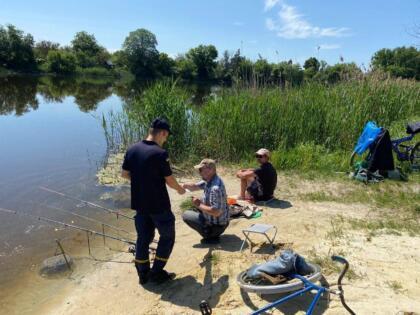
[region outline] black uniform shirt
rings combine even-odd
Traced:
[[[122,167],[125,170],[130,172],[131,180],[131,208],[141,212],[154,214],[166,212],[171,210],[170,200],[166,186],[165,177],[172,175],[167,152],[154,142],[152,141],[143,140],[135,144],[127,150]]]
[[[255,169],[254,172],[257,176],[260,183],[262,187],[263,193],[263,197],[262,195],[261,200],[267,200],[273,197],[273,194],[277,184],[277,174],[275,169],[272,165],[271,163],[267,162],[262,164],[259,168]]]

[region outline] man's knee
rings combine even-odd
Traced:
[[[141,232],[138,236],[138,238],[140,242],[140,244],[143,244],[148,246],[153,240],[155,236],[155,232],[153,230],[152,233],[146,233],[148,234],[142,233]]]
[[[169,217],[161,219],[160,218],[156,224],[160,237],[160,239],[175,239],[175,220],[173,217],[169,216]]]
[[[183,212],[182,217],[183,221],[187,223],[190,222],[195,221],[195,217],[196,215],[195,211],[191,210],[187,210]]]

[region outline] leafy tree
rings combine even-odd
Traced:
[[[247,61],[245,57],[241,56],[239,48],[232,56],[228,51],[224,51],[223,55],[217,64],[216,73],[216,77],[226,83],[230,85],[233,81],[237,82],[244,79],[248,80],[252,77],[253,69],[253,64]]]
[[[305,75],[307,78],[312,79],[316,74],[319,71],[320,67],[321,66],[319,61],[314,57],[309,57],[304,63],[304,67],[303,65]]]
[[[317,74],[313,79],[319,81],[332,84],[341,81],[355,79],[361,76],[362,72],[358,66],[354,63],[340,63],[332,66],[328,66],[322,71]]]
[[[216,68],[216,59],[218,55],[217,49],[212,45],[199,45],[198,47],[190,49],[185,56],[192,61],[195,66],[195,71],[198,79],[201,80],[211,79],[214,78],[214,72]]]
[[[0,65],[10,69],[17,70],[30,70],[34,69],[35,65],[35,60],[33,50],[34,41],[31,34],[26,34],[12,25],[7,25],[6,28],[0,26]]]
[[[378,51],[373,55],[372,60],[372,65],[374,69],[381,69],[389,73],[394,76],[405,78],[414,78],[420,81],[420,51],[414,47],[398,47],[392,50],[388,49],[382,49]]]
[[[98,64],[97,63],[96,56],[93,56],[86,53],[82,51],[77,51],[76,53],[75,51],[75,56],[77,63],[78,66],[82,68],[86,68],[93,67]]]
[[[117,50],[119,51],[115,51],[110,57],[110,59],[112,62],[116,67],[125,68],[127,67],[127,61],[126,54],[121,50]]]
[[[123,46],[123,51],[126,56],[128,66],[132,73],[138,78],[148,79],[156,76],[156,68],[159,58],[159,53],[156,48],[157,42],[155,35],[146,29],[138,29],[130,33],[125,39]]]
[[[157,72],[162,76],[170,76],[174,75],[175,71],[175,61],[171,58],[165,53],[160,53],[159,56],[157,67]]]
[[[269,83],[271,75],[272,70],[272,66],[268,63],[266,59],[260,58],[255,62],[254,67],[254,73],[257,79],[261,82],[265,83]]]
[[[315,70],[316,72],[319,71],[320,67],[320,62],[314,57],[309,57],[304,63],[303,68],[306,70],[311,68]]]
[[[225,50],[222,57],[217,63],[217,65],[215,71],[215,77],[226,83],[230,84],[232,81],[232,72],[231,61],[231,57],[228,51],[226,50]]]
[[[290,59],[287,63],[286,61],[280,63],[275,66],[276,72],[278,73],[278,77],[281,85],[284,86],[297,86],[301,84],[303,80],[304,74],[304,73],[302,69],[299,64],[293,64]]]
[[[240,56],[236,58],[234,55],[232,62],[232,67],[234,75],[234,80],[237,81],[244,81],[249,82],[252,80],[253,72],[253,64],[251,60],[247,59],[244,57]]]
[[[84,31],[83,31],[76,33],[76,34],[74,38],[71,42],[72,46],[72,49],[77,53],[83,53],[87,55],[88,56],[94,56],[98,54],[101,49],[101,47],[97,42],[96,38],[93,34],[89,34]]]
[[[58,50],[61,44],[57,43],[43,40],[44,41],[37,42],[33,50],[34,50],[34,54],[37,61],[38,62],[45,62],[47,58],[48,52],[52,50]]]
[[[110,59],[111,55],[107,52],[105,48],[99,45],[94,35],[89,33],[82,31],[77,33],[71,43],[72,45],[72,50],[76,57],[78,66],[85,68],[97,66],[101,66],[105,65],[106,61]]]
[[[186,80],[190,81],[194,79],[195,73],[195,65],[192,60],[189,59],[184,56],[178,56],[175,61],[176,65],[175,66],[175,71],[178,76],[183,79]]]
[[[53,50],[48,53],[47,58],[47,67],[48,71],[59,74],[69,74],[75,72],[76,68],[76,60],[75,56],[71,53],[64,51],[55,51]]]

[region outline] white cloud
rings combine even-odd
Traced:
[[[280,2],[280,0],[265,0],[265,6],[264,10],[267,11],[273,8],[276,4]]]
[[[275,23],[271,18],[267,18],[266,21],[266,26],[268,30],[272,31],[276,31],[277,27]]]
[[[270,18],[266,18],[266,27],[271,31],[275,31],[280,38],[293,39],[297,38],[302,39],[308,38],[329,37],[340,37],[349,35],[349,28],[341,27],[340,28],[334,27],[324,28],[312,25],[305,19],[303,15],[299,13],[295,7],[288,5],[283,2],[276,21]]]
[[[332,50],[341,48],[341,46],[337,44],[321,44],[317,47],[319,47],[319,50]]]
[[[237,21],[233,22],[234,27],[235,26],[238,26],[239,27],[244,25],[244,23],[239,21]]]

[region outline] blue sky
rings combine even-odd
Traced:
[[[409,35],[409,30],[420,23],[420,0],[354,0],[350,1],[312,0],[159,0],[148,1],[138,0],[83,0],[62,1],[40,0],[35,1],[9,0],[0,0],[0,25],[13,24],[34,36],[35,40],[52,40],[64,45],[69,44],[76,32],[83,30],[94,34],[100,44],[112,51],[118,50],[128,33],[138,28],[145,28],[153,32],[157,37],[159,50],[174,56],[200,44],[214,44],[219,51],[219,56],[225,50],[233,51],[242,47],[243,54],[255,61],[259,54],[273,62],[291,59],[302,64],[308,57],[314,56],[333,64],[339,61],[341,55],[346,62],[354,61],[358,64],[367,66],[373,53],[382,48],[392,48],[419,44],[418,40]]]

